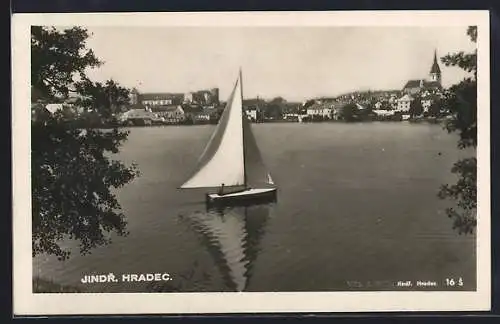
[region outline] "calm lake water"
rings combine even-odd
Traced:
[[[94,274],[169,273],[172,280],[167,283],[96,283],[85,285],[87,291],[101,292],[170,291],[307,291],[377,289],[391,290],[406,289],[393,286],[398,281],[436,281],[442,290],[446,278],[463,279],[463,289],[474,290],[476,273],[475,237],[459,235],[452,227],[452,222],[443,212],[450,203],[436,198],[440,184],[455,182],[455,176],[450,173],[451,164],[468,153],[456,149],[457,136],[446,134],[439,125],[401,123],[253,124],[253,130],[264,159],[278,188],[278,200],[276,204],[215,211],[206,211],[203,190],[176,190],[193,168],[215,126],[132,128],[129,138],[117,158],[129,163],[136,162],[142,175],[116,193],[128,220],[129,236],[115,237],[112,244],[96,249],[88,256],[74,255],[69,261],[61,262],[52,257],[40,256],[34,259],[33,274],[63,284],[84,287],[80,283],[81,276]]]

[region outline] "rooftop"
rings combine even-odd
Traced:
[[[183,109],[185,113],[201,113],[203,112],[203,108],[201,106],[195,105],[188,105],[184,104],[186,105],[182,105],[182,109]]]
[[[426,89],[441,88],[441,84],[439,82],[435,81],[429,81],[421,79],[418,79],[414,80],[409,80],[404,87],[404,89],[413,88],[420,88],[422,84],[422,88]]]
[[[162,112],[175,111],[180,106],[176,105],[161,105],[157,106],[151,107],[151,110],[154,112]]]
[[[142,100],[160,100],[169,99],[180,98],[184,98],[184,94],[178,93],[141,93],[140,96]]]

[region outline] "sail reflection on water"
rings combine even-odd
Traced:
[[[242,291],[246,290],[252,277],[253,267],[258,254],[260,250],[260,245],[270,213],[271,204],[264,205],[255,205],[242,207],[220,208],[191,214],[187,217],[191,227],[199,236],[204,245],[210,253],[213,258],[224,281],[228,288],[234,291]]]

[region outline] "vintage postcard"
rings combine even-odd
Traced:
[[[490,309],[489,13],[485,11],[369,11],[363,12],[274,12],[17,14],[13,15],[13,247],[14,315],[109,314],[169,314],[275,312],[463,311]]]

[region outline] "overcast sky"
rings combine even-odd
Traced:
[[[216,27],[88,27],[92,35],[86,43],[105,64],[101,67],[88,73],[96,82],[112,78],[127,87],[136,87],[141,92],[184,92],[219,87],[221,99],[225,100],[236,78],[240,65],[243,72],[244,98],[259,96],[265,98],[281,96],[290,101],[300,101],[317,96],[333,96],[353,90],[380,89],[401,89],[408,79],[427,78],[432,62],[434,49],[440,57],[450,52],[474,50],[475,45],[468,39],[465,26],[460,28],[426,27],[419,28],[413,27],[249,27],[226,28]],[[463,79],[464,73],[456,67],[446,67],[440,62],[444,87]]]

